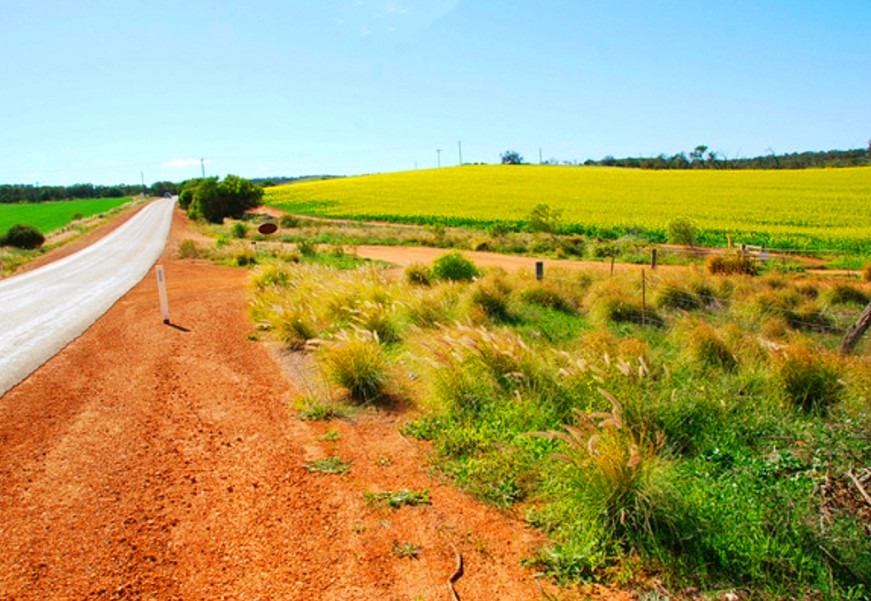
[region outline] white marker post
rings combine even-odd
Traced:
[[[164,324],[170,324],[168,302],[165,281],[163,266],[159,265],[156,268],[156,272],[158,283],[160,305]]]

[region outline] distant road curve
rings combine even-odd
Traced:
[[[0,396],[25,378],[83,332],[144,277],[163,251],[168,235],[176,198],[164,198],[150,203],[119,228],[92,245],[74,254],[32,271],[0,280]]]

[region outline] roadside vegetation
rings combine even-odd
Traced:
[[[851,359],[836,355],[841,334],[860,312],[871,288],[858,280],[836,284],[801,276],[710,275],[702,266],[674,275],[655,272],[647,278],[645,291],[636,277],[553,270],[540,282],[531,274],[480,270],[457,252],[431,265],[414,265],[400,279],[373,265],[350,267],[263,258],[252,279],[252,317],[262,331],[290,349],[313,354],[328,380],[344,391],[348,404],[373,404],[409,410],[404,433],[433,443],[433,468],[465,490],[489,502],[516,509],[549,535],[551,543],[528,560],[531,566],[565,584],[586,581],[622,582],[642,592],[653,580],[680,599],[681,591],[699,589],[701,598],[714,598],[726,590],[761,599],[815,598],[863,599],[871,586],[871,426],[869,342],[864,340]]]
[[[127,197],[16,204],[0,204],[0,263],[2,267],[0,278],[13,273],[21,266],[49,251],[80,236],[113,217],[135,200]]]

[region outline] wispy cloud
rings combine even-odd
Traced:
[[[166,168],[184,168],[193,166],[200,165],[201,159],[175,159],[170,161],[169,161],[162,164],[161,167]],[[210,162],[207,160],[203,161],[207,164]]]

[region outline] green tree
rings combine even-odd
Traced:
[[[527,223],[530,230],[534,232],[541,232],[556,235],[562,230],[562,210],[553,208],[546,204],[542,203],[535,206],[527,217]]]
[[[501,163],[504,164],[518,165],[523,163],[523,157],[517,152],[512,150],[508,150],[501,155]]]
[[[226,215],[238,219],[242,218],[245,212],[250,209],[260,205],[262,201],[263,191],[263,187],[253,184],[250,180],[234,175],[228,175],[218,186],[220,194],[225,198],[226,204]]]

